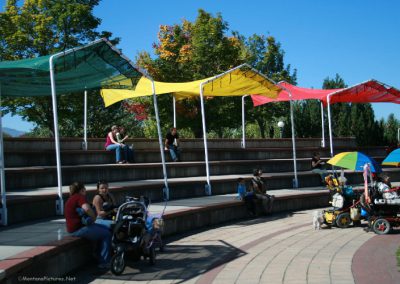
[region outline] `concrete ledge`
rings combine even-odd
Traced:
[[[51,150],[55,149],[54,142],[54,138],[10,138],[4,138],[4,148],[6,151],[11,150],[25,149],[40,150]],[[246,148],[263,147],[271,148],[278,147],[286,147],[290,148],[292,144],[291,138],[275,139],[246,139]],[[241,148],[241,139],[219,139],[208,139],[208,146],[211,148]],[[127,140],[126,144],[134,144],[136,149],[159,149],[158,139],[135,138]],[[74,150],[82,149],[83,138],[67,138],[63,137],[60,140],[62,150]],[[321,138],[296,138],[296,143],[297,147],[320,147],[321,143]],[[199,138],[189,139],[183,138],[179,140],[184,148],[204,148],[203,139]],[[355,137],[341,137],[339,138],[334,138],[335,147],[355,147],[356,145]],[[88,149],[104,149],[105,138],[88,138]],[[329,141],[325,140],[325,145],[329,145]]]
[[[78,268],[90,260],[90,257],[81,257],[84,256],[91,256],[92,246],[88,241],[80,238],[70,237],[64,237],[62,240],[53,242],[45,246],[39,246],[23,252],[1,261],[0,262],[0,268],[3,272],[0,276],[1,283],[11,283],[24,282],[31,283],[36,281],[30,281],[27,279],[34,277],[47,277],[47,280],[43,278],[43,282],[52,282],[52,277],[56,278],[66,274],[71,271]]]
[[[55,278],[60,277],[81,266],[90,261],[92,248],[90,242],[80,238],[66,237],[61,240],[50,243],[44,246],[40,246],[23,252],[8,258],[0,262],[0,279],[1,283],[15,283],[24,280],[20,277],[26,277],[25,279],[32,277],[42,278],[40,277]],[[165,225],[164,236],[170,236],[181,233],[186,233],[192,230],[219,224],[226,222],[245,218],[247,214],[245,206],[242,201],[234,200],[216,204],[168,212],[164,215]],[[275,200],[273,213],[306,209],[328,206],[328,191],[323,192],[307,193],[302,193],[279,196]]]
[[[221,152],[221,148],[209,148],[209,159],[212,161],[235,160],[274,159],[288,159],[292,158],[292,149],[285,147],[276,147],[272,148],[268,147],[258,147],[242,149],[243,148],[232,148],[225,147]],[[55,150],[42,150],[20,149],[18,150],[9,150],[5,151],[5,164],[6,168],[15,167],[45,166],[56,165]],[[69,165],[106,164],[111,164],[115,163],[115,152],[101,149],[95,150],[65,150],[61,151],[61,162],[62,166]],[[161,161],[159,149],[136,149],[135,154],[135,161],[138,163],[156,163]],[[345,147],[335,147],[335,152],[346,151],[360,151],[370,156],[386,156],[386,152],[384,147],[365,147],[361,148]],[[198,148],[181,148],[181,157],[183,161],[204,161],[204,149]],[[311,158],[315,151],[319,151],[322,157],[330,157],[328,148],[321,149],[320,147],[303,147],[296,149],[296,154],[297,158]],[[166,160],[170,161],[169,155],[166,151]]]
[[[7,194],[7,204],[9,225],[21,222],[25,222],[42,218],[55,217],[55,205],[57,198],[57,188],[52,188],[21,192],[17,191]],[[122,202],[126,195],[134,196],[138,196],[142,195],[147,196],[154,202],[163,201],[163,195],[162,190],[164,186],[164,181],[160,179],[155,180],[136,181],[118,182],[110,182],[110,190],[114,195],[118,202]],[[191,178],[169,179],[170,197],[171,200],[186,198],[203,197],[206,181],[205,177],[189,177]],[[236,193],[236,185],[238,177],[243,177],[248,184],[251,177],[249,173],[241,175],[211,176],[212,191],[214,195],[219,195]],[[285,173],[265,173],[263,176],[265,179],[269,190],[292,188],[293,173],[287,172]],[[298,173],[299,184],[302,188],[313,187],[317,187],[324,188],[320,185],[320,176],[308,171]],[[364,181],[362,174],[358,172],[346,171],[345,174],[350,185],[360,184]],[[393,168],[389,168],[384,171],[390,175],[393,181],[400,180],[400,169]],[[96,192],[94,184],[86,184],[88,191],[88,199],[91,200]],[[68,194],[64,193],[64,200],[68,199]],[[67,187],[65,187],[64,192],[68,192]]]

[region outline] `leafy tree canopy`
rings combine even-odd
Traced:
[[[0,60],[15,60],[47,55],[87,43],[102,37],[110,38],[112,34],[106,31],[99,32],[95,31],[102,21],[93,15],[93,8],[99,4],[99,0],[25,0],[21,7],[16,0],[7,0],[4,12],[0,13]],[[35,122],[38,126],[37,133],[51,133],[53,128],[52,105],[50,97],[41,97],[37,98],[26,97],[22,98],[7,98],[2,100],[2,110],[6,113],[10,112],[14,115],[19,115],[28,121]],[[58,100],[59,109],[60,133],[65,136],[76,136],[82,134],[83,114],[83,93],[66,96],[60,96]],[[104,108],[97,98],[98,92],[90,96],[89,104],[93,103],[96,109]],[[110,111],[103,119],[103,123],[118,118],[118,113]],[[119,38],[115,38],[110,40],[115,44],[119,42]],[[91,133],[92,137],[100,134],[96,132]]]

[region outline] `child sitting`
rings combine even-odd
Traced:
[[[256,214],[256,208],[254,202],[255,197],[253,193],[250,189],[246,189],[246,186],[244,178],[238,178],[237,183],[237,191],[238,193],[237,198],[245,202],[247,210],[247,211],[250,215],[255,216]]]

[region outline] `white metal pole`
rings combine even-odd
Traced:
[[[399,143],[400,143],[400,128],[398,128],[397,138]]]
[[[330,148],[330,152],[332,158],[333,156],[333,145],[332,130],[331,119],[330,102],[331,94],[328,94],[327,98],[328,114],[328,122],[329,134]]]
[[[85,90],[84,93],[84,135],[83,150],[87,150],[88,149],[87,136],[87,90]]]
[[[294,177],[293,188],[298,188],[299,184],[298,182],[297,169],[296,147],[295,140],[295,132],[294,121],[293,106],[293,102],[294,101],[290,100],[290,110],[291,122],[292,140],[293,161],[294,167]],[[292,92],[288,91],[290,98],[292,97],[291,93]]]
[[[173,97],[173,127],[176,128],[176,100],[174,94]]]
[[[325,144],[325,134],[324,127],[325,129],[324,122],[324,112],[323,103],[322,101],[320,102],[321,106],[321,120],[322,130],[321,134],[322,132],[322,138],[321,145],[324,149],[326,145]]]
[[[245,137],[246,136],[245,131],[246,130],[245,127],[245,97],[249,96],[248,95],[244,95],[243,97],[242,95],[242,141],[241,146],[244,150],[246,148],[246,144]]]
[[[205,155],[206,171],[207,184],[205,186],[205,194],[208,195],[212,195],[212,192],[210,180],[209,163],[208,154],[207,137],[206,130],[205,111],[204,105],[203,88],[204,82],[200,84],[200,92],[201,112],[202,118],[203,138]]]
[[[57,170],[58,192],[58,199],[56,202],[56,213],[59,215],[63,215],[64,211],[63,195],[62,190],[62,177],[61,166],[60,149],[60,145],[58,127],[57,99],[56,96],[56,87],[54,73],[54,65],[53,60],[56,55],[52,55],[49,60],[50,76],[51,85],[52,99],[53,112],[54,130],[55,142],[56,154]]]
[[[165,160],[164,147],[162,140],[162,136],[160,124],[159,113],[157,99],[154,80],[149,78],[151,80],[152,84],[153,98],[153,102],[155,111],[157,127],[158,135],[162,164],[164,183],[163,196],[165,200],[169,200],[170,199],[169,194],[169,189],[167,177],[167,173]]]
[[[8,225],[7,207],[6,202],[6,197],[5,178],[5,171],[4,154],[3,131],[2,124],[2,120],[1,99],[1,83],[0,86],[0,172],[1,200],[1,225],[6,226]]]

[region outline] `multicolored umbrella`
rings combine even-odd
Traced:
[[[381,167],[376,162],[374,159],[360,152],[343,152],[336,155],[327,162],[328,163],[334,166],[340,167],[344,168],[358,171],[362,171],[365,164],[369,164],[371,172],[378,173],[382,172],[381,171]]]
[[[392,166],[396,166],[396,167],[400,166],[400,148],[394,150],[383,160],[382,165]]]

